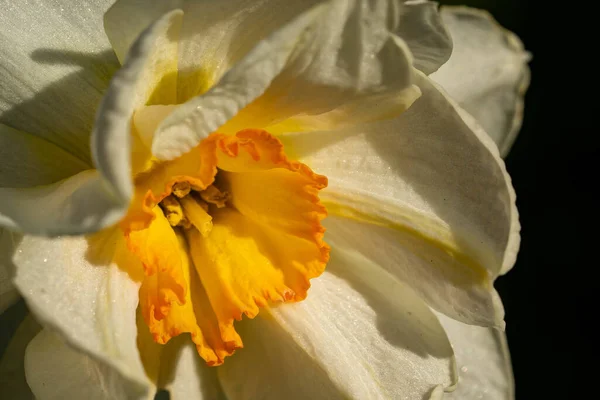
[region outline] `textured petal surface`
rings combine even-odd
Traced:
[[[160,124],[154,137],[152,151],[159,159],[172,159],[192,149],[203,139],[232,117],[241,109],[263,93],[275,76],[281,71],[294,48],[299,36],[314,19],[317,14],[314,9],[298,16],[290,23],[272,33],[255,47],[226,74],[221,79],[218,84],[205,94],[195,98],[178,107]]]
[[[6,229],[0,228],[0,314],[17,301],[19,297],[19,293],[14,286],[12,281],[15,274],[15,268],[12,259],[15,249],[20,239],[20,235],[14,233]]]
[[[100,107],[92,135],[92,151],[95,164],[104,177],[117,198],[127,206],[133,193],[132,179],[131,154],[132,123],[133,114],[136,109],[149,103],[168,104],[174,101],[176,88],[174,79],[170,78],[176,71],[176,54],[182,15],[181,11],[175,10],[161,17],[144,31],[133,45],[123,66],[114,76]]]
[[[0,124],[0,187],[27,187],[50,184],[69,177],[89,168],[89,163],[78,158],[52,143],[40,137]]]
[[[84,352],[104,366],[113,368],[123,376],[123,388],[128,396],[142,396],[151,386],[144,372],[136,344],[138,334],[136,324],[136,310],[138,303],[138,283],[131,279],[127,272],[120,270],[113,260],[119,258],[119,265],[128,265],[131,272],[141,275],[141,265],[136,264],[136,259],[120,260],[127,255],[124,241],[117,240],[123,235],[120,231],[114,230],[87,240],[83,237],[50,239],[25,236],[16,250],[14,260],[17,270],[15,282],[32,312],[41,323],[58,334],[72,346]]]
[[[213,368],[207,367],[204,362],[198,355],[196,348],[189,338],[184,336],[180,336],[172,341],[165,347],[161,356],[161,386],[169,391],[170,399],[175,400],[225,400],[225,398],[217,378],[217,369]]]
[[[178,8],[184,10],[184,21],[179,50],[179,102],[183,102],[206,91],[224,75],[231,67],[251,50],[260,41],[302,12],[316,4],[317,0],[291,2],[284,0],[225,0],[217,2],[204,0],[165,0],[120,0],[105,14],[105,26],[106,32],[118,56],[122,59],[137,36],[151,23],[169,10]]]
[[[92,147],[95,163],[99,171],[85,171],[65,180],[46,186],[24,189],[14,189],[0,188],[1,205],[0,212],[0,224],[29,233],[44,234],[75,234],[98,230],[116,222],[126,210],[132,194],[130,141],[133,110],[151,100],[170,102],[176,97],[173,84],[171,94],[160,85],[157,77],[175,70],[176,45],[178,30],[181,20],[181,12],[174,11],[156,22],[143,33],[133,47],[130,56],[124,66],[114,77],[100,108],[92,136]]]
[[[455,382],[453,357],[450,345],[441,326],[431,311],[409,288],[399,283],[358,255],[347,253],[333,253],[327,271],[320,278],[313,281],[310,295],[304,302],[272,308],[272,317],[266,316],[240,326],[247,345],[217,371],[225,392],[230,399],[293,398],[335,399],[340,398],[365,399],[392,398],[421,399],[438,385],[449,387]],[[353,268],[347,268],[349,263],[357,263]],[[357,270],[362,270],[365,274],[355,275]],[[254,373],[246,373],[250,367]]]
[[[121,400],[131,400],[152,399],[142,394],[134,395],[127,392],[127,381],[120,376],[116,370],[92,358],[86,354],[75,350],[64,343],[59,336],[44,328],[29,344],[25,356],[25,370],[27,382],[36,398],[42,400],[82,399],[97,400],[106,400],[110,399]]]
[[[445,24],[452,36],[454,43],[454,50],[449,61],[430,77],[443,86],[456,101],[479,122],[499,147],[501,155],[506,156],[520,129],[523,115],[523,97],[529,83],[529,69],[527,65],[530,55],[524,50],[523,45],[517,36],[501,27],[487,11],[459,7],[443,7],[441,13]]]
[[[284,144],[304,162],[329,178],[329,188],[322,193],[322,200],[327,202],[330,214],[338,214],[367,222],[375,222],[389,249],[397,247],[398,237],[384,232],[380,225],[394,226],[413,233],[415,243],[433,243],[441,249],[450,250],[444,255],[446,262],[428,267],[439,268],[463,269],[463,277],[473,273],[473,264],[480,277],[482,268],[487,270],[489,278],[484,277],[483,282],[496,276],[502,268],[512,265],[518,246],[518,222],[512,186],[495,146],[480,128],[425,77],[420,76],[418,83],[424,94],[406,113],[393,120],[356,127],[353,133],[320,132],[313,134],[302,133],[281,137]],[[471,321],[470,317],[478,317],[478,324],[500,324],[502,316],[493,292],[488,292],[486,306],[482,309],[476,306],[477,301],[462,305],[451,298],[441,298],[431,305],[464,321]],[[385,258],[386,254],[371,246],[363,246],[360,250],[370,257]],[[380,265],[392,272],[400,259],[379,260]],[[423,263],[428,261],[426,252],[417,255]],[[414,278],[409,270],[401,278]],[[434,294],[442,297],[447,290]]]
[[[107,190],[105,181],[96,170],[86,170],[66,179],[53,184],[28,188],[0,188],[0,225],[26,233],[50,235],[71,234],[79,234],[98,230],[105,226],[116,223],[121,217],[126,207]]]
[[[6,349],[0,362],[0,393],[10,399],[21,400],[35,400],[34,396],[30,388],[27,383],[25,375],[25,355],[26,349],[30,341],[39,333],[42,328],[31,315],[28,315],[19,326]]]
[[[438,3],[433,1],[413,0],[404,3],[404,7],[400,15],[400,21],[398,25],[397,35],[401,37],[407,44],[414,58],[413,66],[426,74],[433,73],[449,59],[453,49],[453,43],[452,39],[444,26],[441,15],[438,11]]]
[[[2,2],[0,44],[0,80],[2,84],[0,95],[0,122],[40,137],[55,144],[91,166],[89,139],[97,107],[112,75],[118,67],[118,62],[102,29],[102,16],[113,0],[86,1],[74,3],[68,0],[34,0],[25,2],[8,0]]]
[[[494,329],[467,325],[451,319],[442,315],[438,316],[451,341],[456,357],[459,374],[459,382],[454,392],[444,394],[444,399],[469,400],[483,399],[490,400],[514,400],[514,385],[510,359],[505,333]]]
[[[405,42],[393,33],[398,27],[398,20],[401,13],[399,2],[354,0],[356,1],[330,1],[300,39],[286,65],[263,94],[220,130],[226,132],[249,128],[263,128],[275,132],[288,130],[333,129],[352,123],[389,118],[403,112],[419,95],[418,89],[412,86],[411,56]],[[363,103],[370,113],[357,113]],[[374,107],[369,103],[381,103],[381,108]],[[281,123],[284,127],[270,128]]]

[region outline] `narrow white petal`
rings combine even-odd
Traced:
[[[284,305],[271,309],[272,317],[258,318],[241,326],[245,347],[217,370],[225,392],[230,399],[282,398],[335,399],[339,398],[368,399],[400,398],[421,399],[439,385],[450,389],[455,382],[453,353],[444,331],[432,312],[408,287],[399,283],[357,254],[334,252],[326,273],[312,282],[308,298],[300,303]]]
[[[9,230],[0,227],[0,314],[19,299],[19,294],[13,284],[13,280],[15,273],[15,267],[12,260],[16,245],[20,239],[20,235],[14,233]]]
[[[151,399],[154,397],[128,391],[128,382],[124,379],[112,368],[97,361],[88,355],[72,348],[63,342],[59,336],[44,328],[29,344],[25,354],[25,370],[27,382],[37,400],[85,399],[90,400],[134,400]]]
[[[58,0],[43,0],[19,1],[3,1],[0,22],[3,31],[0,35],[0,79],[2,86],[0,93],[0,123],[28,132],[58,145],[82,160],[90,164],[89,138],[98,105],[112,75],[118,66],[118,62],[102,29],[102,16],[113,0],[84,1]]]
[[[114,254],[119,251],[123,252],[125,245],[120,231],[116,229],[112,235],[103,236],[92,248],[84,237],[71,237],[51,239],[25,236],[18,245],[14,258],[17,271],[15,282],[31,311],[42,324],[58,334],[72,346],[98,362],[104,370],[113,369],[122,376],[124,389],[128,394],[141,396],[153,387],[145,374],[137,347],[136,309],[138,304],[138,292],[139,284],[120,268],[136,271],[133,259],[120,267],[113,263]]]
[[[167,389],[172,400],[225,400],[225,396],[222,391],[217,376],[217,369],[208,367],[198,354],[196,347],[187,334],[185,334],[173,339],[164,347],[160,360],[161,375],[161,387]]]
[[[523,97],[529,83],[529,69],[527,65],[530,55],[524,50],[523,45],[517,36],[501,27],[488,12],[464,7],[443,7],[441,13],[445,24],[452,36],[454,43],[454,50],[449,61],[430,77],[443,86],[454,99],[479,122],[498,146],[503,157],[507,154],[520,129],[523,115]]]
[[[412,0],[404,3],[404,7],[400,15],[397,33],[407,44],[414,58],[413,65],[419,70],[428,75],[434,72],[448,60],[453,50],[453,46],[452,39],[444,26],[440,13],[438,11],[438,2],[419,0]]]
[[[381,247],[393,249],[398,245],[399,235],[384,232],[385,226],[413,232],[412,250],[432,248],[431,243],[439,243],[438,253],[443,248],[451,251],[436,260],[447,260],[438,267],[438,276],[448,271],[464,269],[456,278],[473,274],[467,263],[486,268],[490,280],[513,265],[518,247],[519,229],[514,192],[502,161],[494,144],[466,113],[453,103],[424,76],[420,75],[417,82],[423,94],[410,109],[396,119],[357,127],[349,133],[325,132],[291,134],[282,136],[283,141],[301,160],[329,178],[329,186],[320,197],[329,204],[329,212],[379,225]],[[476,323],[501,325],[502,310],[492,289],[488,284],[485,313],[475,308],[477,301],[461,305],[445,295],[461,287],[450,288],[434,295],[439,299],[432,306],[466,322],[478,315],[481,319]],[[361,246],[360,250],[390,271],[395,269],[399,260],[407,259],[398,252],[386,259],[386,254],[379,251],[377,246]],[[427,252],[412,255],[427,260]],[[469,288],[467,281],[463,281],[463,289]],[[408,277],[417,278],[420,274],[414,273]]]
[[[505,334],[499,330],[468,325],[456,321],[442,315],[438,316],[449,337],[455,352],[459,374],[459,382],[455,391],[444,395],[444,399],[469,400],[485,399],[490,400],[514,400],[514,385],[511,364]]]
[[[131,166],[131,124],[134,111],[151,100],[173,102],[176,95],[176,88],[174,80],[170,86],[162,80],[176,72],[177,43],[182,15],[181,10],[175,10],[163,16],[147,28],[132,46],[123,67],[115,74],[100,107],[92,136],[92,151],[95,164],[118,199],[127,206],[132,195]]]
[[[23,321],[15,332],[0,361],[0,392],[5,398],[19,400],[34,400],[33,394],[27,383],[25,376],[25,355],[26,349],[30,341],[40,332],[42,328],[31,315],[27,315]]]

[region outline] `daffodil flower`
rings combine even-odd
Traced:
[[[439,10],[429,1],[356,0],[158,1],[119,0],[115,3],[54,1],[8,2],[1,12],[0,221],[2,232],[2,308],[17,298],[9,276],[43,329],[30,316],[16,335],[0,370],[19,369],[25,346],[24,367],[29,387],[37,399],[89,398],[98,399],[151,399],[160,387],[169,391],[172,399],[343,398],[473,398],[504,399],[512,397],[511,375],[503,335],[503,310],[492,281],[513,267],[519,243],[519,226],[514,193],[496,144],[475,120],[479,118],[505,152],[518,129],[522,94],[527,82],[526,54],[515,37],[501,30],[487,15],[465,9]],[[10,380],[12,397],[23,397],[24,381]],[[449,98],[439,84],[456,94],[464,108]]]

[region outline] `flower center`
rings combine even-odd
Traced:
[[[199,231],[203,237],[207,237],[212,229],[212,218],[209,212],[210,207],[224,208],[230,197],[229,192],[219,190],[215,185],[211,185],[204,189],[194,187],[188,182],[176,182],[172,188],[172,194],[164,198],[159,204],[165,216],[172,227],[179,227],[183,229],[189,229],[193,227]]]
[[[135,176],[135,194],[128,213],[121,223],[128,247],[143,264],[144,276],[140,289],[140,309],[156,342],[163,343],[182,333],[190,333],[200,355],[210,365],[218,365],[243,344],[234,327],[234,321],[245,315],[253,319],[266,304],[303,300],[306,296],[310,279],[322,273],[329,258],[329,248],[323,241],[324,230],[321,223],[327,212],[319,202],[318,191],[326,186],[328,179],[314,173],[305,165],[288,159],[279,140],[265,131],[245,130],[234,135],[212,134],[188,153],[172,161],[143,164],[149,167]]]

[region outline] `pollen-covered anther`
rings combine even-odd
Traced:
[[[200,192],[201,198],[208,203],[216,205],[218,208],[222,208],[226,206],[226,202],[230,200],[230,193],[226,191],[222,191],[213,185],[209,185],[205,190]]]
[[[182,206],[179,202],[174,196],[171,195],[164,198],[160,204],[168,221],[171,226],[175,226],[179,225],[184,218]]]
[[[172,193],[178,198],[182,198],[188,195],[190,192],[192,188],[189,182],[178,182],[173,185],[172,189]]]

